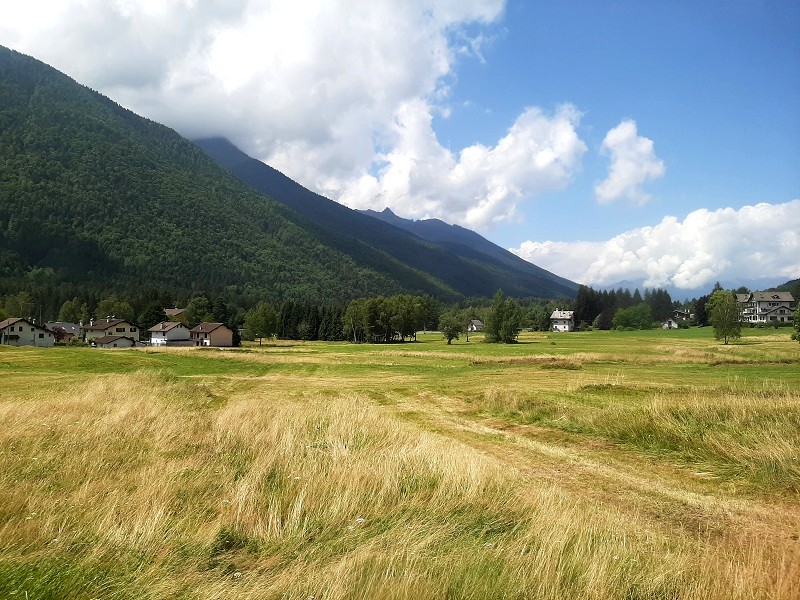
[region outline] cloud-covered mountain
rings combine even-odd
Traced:
[[[410,221],[385,213],[362,214],[330,200],[305,188],[271,167],[243,153],[226,139],[212,138],[194,142],[206,153],[254,188],[299,213],[321,231],[330,245],[357,258],[368,252],[375,253],[369,264],[377,265],[383,255],[427,274],[464,296],[490,296],[501,287],[506,294],[517,296],[572,297],[578,288],[576,284],[521,259],[469,230],[437,221]]]

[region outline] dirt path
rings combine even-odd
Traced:
[[[669,531],[678,528],[684,532],[704,536],[767,537],[790,553],[800,553],[800,505],[790,499],[738,493],[733,485],[722,485],[704,473],[698,473],[679,466],[652,459],[601,440],[559,432],[536,426],[515,424],[501,419],[475,416],[465,404],[447,397],[426,396],[397,398],[395,403],[382,407],[426,430],[457,440],[521,473],[524,479],[549,482],[583,499],[642,516],[660,529]]]

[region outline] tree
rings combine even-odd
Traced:
[[[203,322],[213,322],[212,305],[208,298],[204,295],[200,295],[192,298],[188,303],[184,312],[189,327],[194,327]]]
[[[24,290],[15,295],[6,297],[4,303],[5,311],[8,315],[13,317],[28,318],[33,317],[34,302],[30,294]]]
[[[458,314],[452,313],[446,313],[441,318],[439,324],[439,329],[442,333],[443,337],[447,340],[447,344],[450,345],[453,339],[458,340],[461,333],[465,331],[464,322]]]
[[[132,323],[134,322],[134,311],[131,305],[127,302],[121,302],[114,298],[109,298],[100,302],[95,312],[98,319],[104,319],[108,317],[112,317],[122,319]]]
[[[73,323],[78,323],[81,319],[81,307],[78,298],[73,298],[73,300],[68,300],[63,303],[58,316],[58,321]]]
[[[650,306],[646,302],[642,302],[633,307],[618,310],[614,316],[612,322],[614,327],[620,329],[636,329],[643,330],[652,328],[652,312]]]
[[[245,329],[249,337],[258,338],[261,347],[263,337],[271,337],[277,332],[277,314],[273,307],[262,300],[255,308],[247,312],[245,318]]]
[[[794,322],[795,337],[799,343],[800,341],[800,305],[793,315]]]
[[[514,343],[521,329],[523,314],[517,302],[509,298],[504,298],[502,290],[498,290],[493,298],[491,307],[487,317],[487,321],[485,325],[485,341],[492,343]]]
[[[154,302],[147,305],[139,315],[138,324],[144,331],[164,321],[167,321],[167,317],[161,303]]]
[[[708,316],[708,309],[707,304],[710,298],[708,295],[704,295],[695,302],[694,309],[695,316],[694,319],[696,325],[703,327],[709,325]]]
[[[741,337],[741,324],[738,304],[733,294],[724,290],[716,290],[712,295],[706,305],[709,315],[711,323],[714,329],[715,339],[724,341],[727,345],[730,339],[737,339]]]

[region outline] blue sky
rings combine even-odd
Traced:
[[[526,205],[525,222],[500,228],[488,236],[502,245],[514,246],[522,239],[601,240],[625,230],[658,222],[666,214],[682,217],[697,208],[739,207],[759,202],[784,202],[798,197],[800,188],[800,4],[793,2],[595,2],[535,3],[510,1],[504,19],[491,31],[493,41],[482,49],[485,62],[465,61],[459,68],[452,101],[471,102],[470,106],[434,123],[443,142],[459,148],[477,141],[488,143],[500,137],[523,105],[550,107],[569,101],[584,113],[579,132],[589,148],[583,160],[583,168],[568,188],[551,193]],[[640,208],[624,202],[603,206],[594,201],[593,185],[607,175],[608,159],[597,154],[605,133],[624,119],[635,119],[640,134],[653,140],[657,155],[665,161],[666,176],[645,186],[654,199]],[[547,218],[554,208],[576,215],[571,221]]]
[[[785,1],[595,1],[536,3],[517,0],[377,0],[361,3],[350,0],[234,0],[33,0],[4,7],[0,43],[37,57],[143,115],[171,126],[189,138],[219,134],[310,188],[353,208],[390,208],[405,218],[439,218],[477,230],[493,241],[558,274],[590,285],[664,286],[688,295],[721,281],[723,285],[761,287],[800,277],[800,3]]]

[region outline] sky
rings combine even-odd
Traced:
[[[721,282],[728,287],[774,285],[800,276],[800,4],[794,0],[596,0],[549,2],[510,0],[77,0],[1,0],[0,44],[36,57],[142,115],[168,125],[190,139],[219,135],[310,188],[352,208],[392,209],[398,215],[414,219],[435,217],[473,229],[492,241],[557,274],[593,286],[665,287],[688,297]]]

